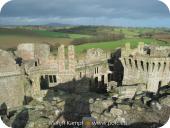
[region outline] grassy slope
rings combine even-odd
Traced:
[[[73,39],[80,38],[86,38],[87,36],[87,38],[91,36],[87,35],[77,34],[68,34],[60,32],[55,32],[43,30],[33,30],[33,32],[34,32],[40,36],[50,37],[59,38],[69,38]]]
[[[6,29],[0,28],[0,48],[5,49],[11,48],[15,48],[18,44],[23,43],[44,43],[42,42],[48,43],[52,45],[57,44],[62,44],[66,45],[70,44],[71,41],[76,38],[89,37],[91,37],[87,35],[75,34],[68,34],[57,32],[53,32],[42,30],[35,30],[17,29]]]
[[[0,29],[0,48],[6,49],[7,48],[15,47],[20,43],[38,43],[47,42],[52,45],[58,44],[62,44],[66,45],[70,44],[70,43],[73,39],[87,37],[87,38],[91,36],[87,35],[79,34],[70,34],[59,32],[55,32],[44,30],[35,30],[21,29],[15,28],[17,29]],[[147,39],[135,38],[135,35],[137,35],[141,32],[151,32],[154,30],[150,29],[138,29],[120,28],[116,28],[113,30],[108,30],[111,31],[117,32],[119,33],[120,31],[124,33],[126,36],[127,37],[132,38],[130,39],[125,39],[117,41],[113,41],[100,43],[95,42],[93,43],[85,44],[76,46],[76,52],[79,53],[85,52],[87,49],[92,48],[101,48],[105,50],[108,50],[113,51],[115,48],[125,46],[123,45],[127,42],[130,42],[132,45],[132,47],[136,47],[139,41],[140,42],[144,42],[148,44],[149,44],[152,42],[156,44],[163,45],[170,45],[170,44],[162,41],[158,41],[153,39]],[[158,32],[161,30],[155,30],[154,31]],[[101,31],[103,30],[99,30],[97,31]]]
[[[139,39],[141,38],[137,39],[137,38],[135,39],[125,39],[117,41],[106,42],[100,43],[92,43],[80,45],[76,46],[76,53],[82,53],[86,51],[87,49],[92,48],[100,48],[104,50],[114,51],[115,49],[115,48],[119,47],[123,47],[127,42],[131,43],[131,47],[133,48],[137,46],[138,44],[138,42],[144,42],[146,44],[153,44],[166,45],[170,45],[170,43],[168,44],[164,43],[166,42],[159,41],[152,39]]]

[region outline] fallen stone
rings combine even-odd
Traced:
[[[162,98],[161,97],[160,102],[162,105],[169,106],[170,108],[170,96],[166,96],[168,97]]]
[[[90,98],[89,101],[90,104],[93,104],[94,103],[94,99],[92,98]]]
[[[113,101],[111,100],[105,100],[101,102],[103,103],[102,104],[105,109],[106,109],[112,105],[113,105]]]
[[[39,102],[43,102],[43,97],[38,97],[35,99]]]
[[[96,101],[100,101],[102,99],[98,98],[97,97]]]
[[[65,104],[65,101],[63,101],[56,104],[56,106],[60,108],[63,108]]]
[[[120,116],[124,113],[123,112],[121,109],[113,108],[110,110],[110,113],[114,116]]]
[[[55,115],[58,117],[61,113],[61,111],[59,110],[55,110]]]
[[[123,118],[119,116],[114,120],[115,125],[116,124],[125,125],[127,124],[125,118]]]
[[[132,108],[128,105],[124,104],[118,104],[118,108],[122,110],[130,110]]]
[[[137,111],[143,111],[144,109],[145,108],[139,107],[137,107]]]
[[[93,112],[91,115],[92,117],[96,119],[100,118],[100,114]]]
[[[142,97],[143,104],[147,104],[150,100],[151,102],[151,98],[147,97]]]
[[[60,102],[64,100],[58,97],[53,97],[53,100],[57,102]]]
[[[122,99],[118,98],[116,101],[117,105],[118,104],[122,103]]]
[[[117,100],[118,98],[118,94],[114,94],[112,97],[113,100]]]
[[[109,112],[105,111],[104,114],[104,116],[111,117],[112,117],[112,114]]]
[[[92,104],[90,104],[90,111],[96,112],[97,113],[101,113],[106,109],[103,105],[101,100],[98,100],[96,101]]]
[[[162,108],[162,106],[156,101],[152,101],[151,103],[151,107],[154,109],[161,110]]]

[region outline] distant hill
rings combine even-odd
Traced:
[[[53,26],[51,27],[55,26],[58,27],[71,26],[76,26],[74,25],[68,24],[56,23],[51,23],[44,25],[47,26]]]

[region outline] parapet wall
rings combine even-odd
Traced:
[[[170,82],[170,58],[168,57],[163,57],[159,56],[159,58],[157,57],[147,55],[147,53],[145,56],[144,52],[141,54],[134,54],[133,52],[136,50],[136,52],[141,53],[134,48],[134,51],[131,50],[131,53],[124,55],[122,55],[120,59],[124,68],[124,73],[123,84],[126,85],[131,85],[136,84],[143,83],[147,85],[147,90],[152,92],[156,92],[160,86],[164,86],[169,84],[168,83]],[[131,54],[132,52],[133,54]]]

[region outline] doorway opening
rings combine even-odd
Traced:
[[[40,79],[40,89],[43,90],[49,89],[48,75],[44,75],[46,76],[41,76]]]

